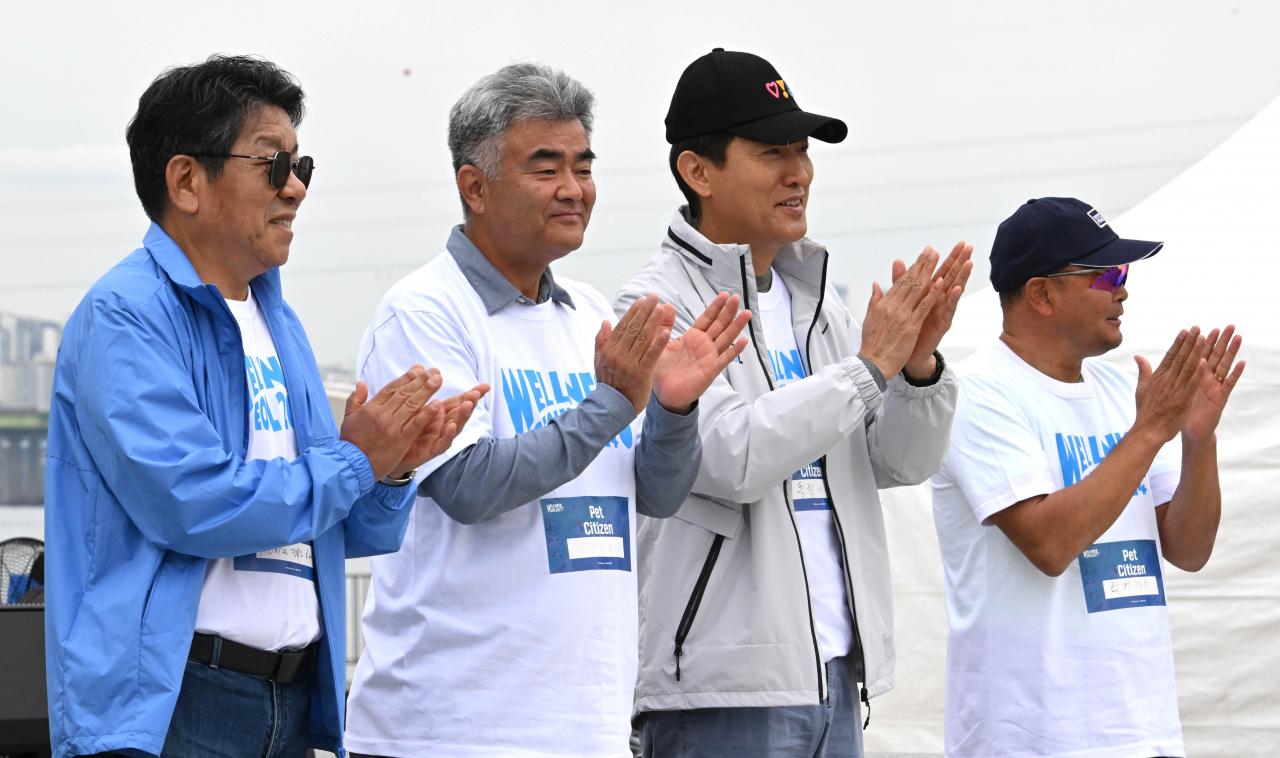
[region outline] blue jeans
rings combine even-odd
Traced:
[[[161,758],[306,758],[311,698],[310,676],[283,685],[261,677],[231,671],[188,660],[178,701],[166,738]]]
[[[231,671],[188,660],[178,700],[166,737],[161,758],[306,758],[311,696],[310,676],[282,685],[261,677]]]
[[[859,695],[852,655],[827,662],[828,700],[823,705],[801,706],[715,708],[645,712],[640,723],[641,751],[645,758],[862,758],[863,750]]]

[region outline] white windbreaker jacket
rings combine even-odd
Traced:
[[[780,251],[772,266],[791,291],[795,337],[807,361],[808,377],[774,392],[760,319],[754,315],[745,333],[752,342],[700,399],[701,470],[691,494],[674,518],[638,520],[640,667],[635,710],[811,705],[826,701],[827,690],[793,506],[785,483],[795,471],[825,454],[825,483],[844,551],[845,581],[865,671],[863,699],[885,693],[894,686],[893,612],[885,529],[877,489],[921,483],[937,472],[946,452],[959,387],[950,368],[931,387],[913,387],[900,375],[890,378],[883,396],[858,354],[862,330],[827,280],[827,251],[806,238]],[[686,221],[683,207],[677,214],[657,256],[620,291],[614,306],[619,315],[650,291],[676,307],[676,334],[682,333],[720,291],[737,294],[755,314],[757,295],[749,245],[713,245]]]

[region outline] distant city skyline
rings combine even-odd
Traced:
[[[0,411],[27,411],[48,412],[52,393],[54,367],[63,328],[63,324],[45,319],[25,317],[17,314],[0,312]]]

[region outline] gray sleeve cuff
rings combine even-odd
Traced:
[[[868,358],[858,355],[857,358],[861,361],[871,374],[875,381],[876,385],[882,394],[887,388],[887,382],[882,372],[876,364]]]
[[[702,446],[698,431],[699,409],[696,401],[687,416],[671,413],[662,407],[655,396],[651,396],[646,412],[644,427],[635,459],[637,511],[644,515],[659,518],[671,517],[680,509],[692,488],[700,468]]]
[[[883,376],[874,365],[865,365],[870,362],[860,356],[841,360],[841,366],[854,383],[867,410],[868,418],[879,409],[883,401],[883,387],[887,387],[887,383],[881,384],[884,380]]]
[[[941,353],[936,349],[933,354],[936,361],[936,366],[934,374],[932,376],[922,380],[917,380],[913,379],[906,374],[904,369],[901,373],[903,379],[910,385],[918,388],[929,387],[938,383],[941,379],[946,369],[946,363]]]

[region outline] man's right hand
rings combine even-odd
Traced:
[[[859,354],[875,363],[886,379],[893,377],[903,369],[916,346],[922,326],[938,300],[946,294],[947,285],[942,276],[935,281],[932,274],[940,256],[933,248],[927,247],[914,264],[895,280],[888,292],[882,292],[878,283],[873,284],[873,293],[862,327],[862,345]]]
[[[1163,445],[1175,437],[1186,422],[1197,393],[1209,370],[1205,360],[1210,346],[1198,327],[1194,326],[1189,330],[1181,331],[1159,366],[1153,371],[1148,361],[1140,356],[1134,356],[1140,370],[1136,391],[1136,417],[1131,433],[1147,436],[1158,445]]]
[[[365,382],[358,382],[356,391],[348,398],[339,438],[352,443],[367,456],[376,480],[386,477],[404,457],[412,445],[437,414],[443,413],[439,402],[429,403],[430,399],[441,386],[442,380],[438,369],[425,370],[421,365],[414,365],[409,371],[386,386],[367,403],[368,391]]]
[[[595,365],[598,383],[610,386],[625,396],[632,404],[638,415],[647,406],[652,389],[654,370],[668,344],[674,323],[674,307],[668,304],[660,306],[657,295],[651,294],[644,298],[636,300],[614,327],[606,320],[596,338],[595,353]]]

